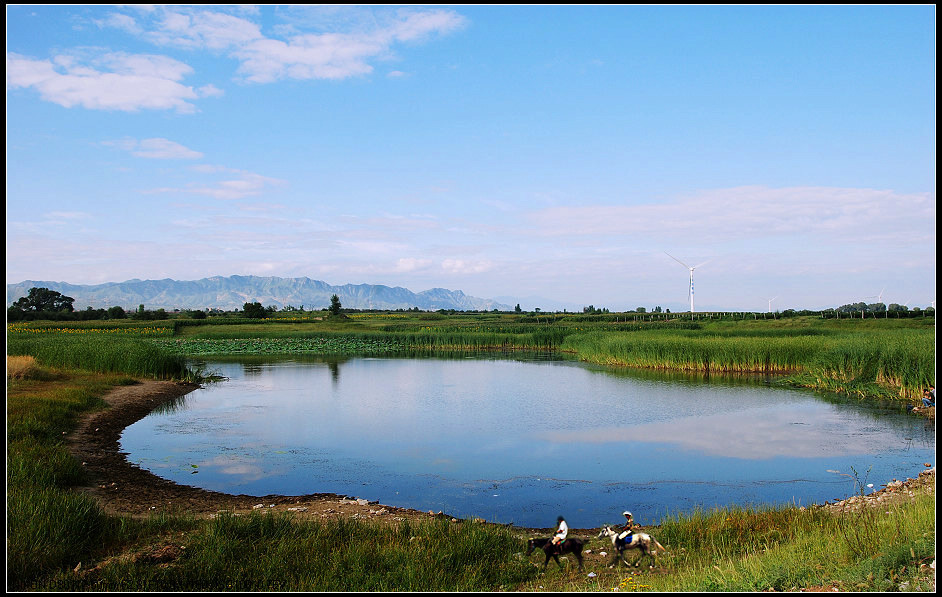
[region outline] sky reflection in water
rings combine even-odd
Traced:
[[[881,483],[918,474],[923,462],[934,462],[934,431],[920,420],[890,409],[819,398],[808,392],[773,389],[757,383],[705,381],[691,378],[612,373],[570,362],[472,358],[466,359],[354,359],[341,363],[285,361],[262,364],[218,363],[213,366],[231,380],[195,391],[174,411],[151,415],[126,429],[121,444],[130,461],[172,480],[209,489],[252,495],[334,492],[401,506],[529,526],[551,526],[561,512],[574,527],[593,527],[617,521],[623,508],[631,509],[641,523],[653,523],[666,513],[724,504],[809,503],[845,497],[855,492],[855,481]]]

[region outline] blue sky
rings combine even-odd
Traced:
[[[260,6],[7,6],[7,283],[38,280],[93,284],[138,278],[191,280],[217,275],[304,276],[334,284],[382,284],[420,291],[440,286],[483,298],[512,297],[532,307],[688,308],[688,271],[668,255],[695,266],[695,309],[759,310],[828,307],[864,300],[927,307],[935,301],[935,6]]]

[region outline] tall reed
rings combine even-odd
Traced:
[[[561,344],[561,349],[573,352],[584,360],[602,364],[649,368],[731,373],[802,374],[803,385],[853,393],[870,394],[877,388],[900,399],[914,399],[935,380],[933,329],[904,329],[866,330],[856,333],[815,330],[767,330],[677,331],[656,330],[630,333],[618,333],[597,331],[568,335]]]
[[[96,334],[71,335],[67,334],[41,334],[26,336],[7,333],[7,355],[32,355],[42,366],[82,369],[108,373],[120,373],[148,377],[184,379],[190,375],[183,356],[164,351],[155,345],[137,338]]]

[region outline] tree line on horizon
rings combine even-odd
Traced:
[[[15,301],[7,310],[7,322],[38,320],[76,321],[127,319],[136,320],[161,320],[177,318],[198,319],[219,316],[236,316],[254,319],[268,318],[279,312],[327,311],[332,315],[338,316],[343,313],[370,312],[387,312],[389,309],[357,309],[343,308],[340,299],[336,294],[332,295],[330,306],[305,310],[304,305],[297,307],[288,305],[279,310],[272,306],[265,307],[259,302],[246,302],[241,310],[226,311],[219,309],[185,309],[168,311],[162,308],[148,311],[142,303],[136,310],[129,311],[119,306],[96,309],[90,306],[83,310],[74,310],[74,299],[51,289],[32,287],[26,296]],[[934,316],[934,307],[923,309],[919,307],[910,308],[906,305],[858,302],[821,310],[803,310],[787,309],[783,311],[776,311],[774,315],[781,317],[790,317],[806,315],[820,316],[825,318],[908,317]],[[608,309],[590,305],[583,308],[582,314],[588,316],[603,316],[612,314]],[[663,310],[658,306],[649,311],[644,307],[638,307],[630,312],[639,314],[660,313],[671,314],[670,309]],[[439,309],[440,314],[453,314],[464,312],[453,309]],[[418,306],[410,309],[396,309],[395,312],[420,312]],[[526,313],[518,303],[513,311],[518,314]],[[536,307],[531,313],[537,315],[547,313]],[[502,312],[494,308],[493,312]]]

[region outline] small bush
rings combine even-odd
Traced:
[[[41,369],[33,356],[11,356],[7,355],[7,379],[34,379],[41,376]]]

